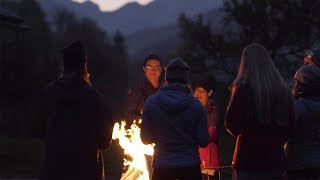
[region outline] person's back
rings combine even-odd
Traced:
[[[148,98],[145,104],[142,120],[141,137],[144,143],[156,143],[153,164],[154,170],[153,179],[166,179],[174,178],[201,179],[200,164],[200,160],[198,150],[198,146],[205,147],[208,143],[209,137],[207,129],[207,123],[205,111],[201,104],[191,93],[186,83],[171,83],[169,82],[167,86],[162,88],[154,95]],[[170,78],[168,74],[166,69],[166,81]]]
[[[198,152],[198,145],[204,146],[206,142],[205,139],[199,139],[193,134],[195,134],[201,118],[205,119],[203,107],[201,105],[192,95],[186,86],[176,85],[169,85],[160,89],[159,92],[149,98],[146,103],[146,114],[143,116],[151,116],[153,126],[156,127],[154,133],[155,138],[153,142],[156,143],[155,150],[156,154],[154,158],[154,167],[160,167],[164,166],[169,167],[180,167],[198,164],[200,164]]]
[[[112,120],[105,118],[110,118],[99,94],[83,79],[79,73],[75,72],[65,73],[62,78],[55,81],[46,87],[44,100],[47,117],[47,123],[45,149],[40,179],[57,179],[61,180],[66,179],[82,179],[86,180],[99,179],[103,178],[103,164],[101,151],[107,148],[111,140],[112,124]]]
[[[296,83],[295,87],[293,89],[294,96],[296,97],[295,104],[297,115],[298,127],[296,132],[290,139],[286,147],[288,159],[289,178],[297,177],[312,178],[319,178],[320,176],[319,169],[320,171],[320,101],[320,69],[313,65],[305,65],[300,68],[297,72],[295,77]]]
[[[234,93],[233,100],[229,105],[226,117],[226,128],[237,140],[232,165],[235,169],[250,172],[280,172],[285,170],[286,166],[286,160],[283,147],[292,130],[287,127],[281,127],[276,124],[262,125],[258,120],[259,118],[254,111],[255,105],[254,99],[252,96],[253,93],[251,89],[248,85],[233,86]],[[283,104],[282,98],[278,98],[278,101],[274,101],[272,104],[276,106],[280,106],[280,108],[273,108],[270,115],[274,121],[282,109],[292,114],[291,120],[294,120],[294,111],[293,103],[286,108],[282,108],[288,105]]]
[[[225,124],[227,131],[237,139],[233,157],[232,165],[235,171],[233,175],[235,180],[240,179],[252,180],[261,179],[282,179],[284,173],[286,169],[286,159],[283,147],[288,138],[292,133],[294,129],[295,123],[293,100],[290,90],[274,64],[267,50],[262,46],[258,44],[250,44],[243,51],[238,74],[236,79],[233,84],[232,91],[226,117]]]

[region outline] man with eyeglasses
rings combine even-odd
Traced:
[[[161,61],[159,57],[159,56],[152,54],[146,57],[144,61],[143,70],[145,74],[145,80],[134,88],[130,90],[129,89],[127,100],[124,106],[123,114],[124,118],[128,124],[129,125],[131,125],[134,120],[138,121],[141,117],[143,110],[144,104],[148,97],[156,93],[156,92],[161,86],[160,77],[162,70]]]

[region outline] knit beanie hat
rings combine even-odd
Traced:
[[[86,59],[86,53],[82,44],[80,41],[75,41],[77,42],[74,42],[60,50],[63,55],[64,70],[67,72],[81,70],[84,66],[87,60]]]
[[[165,68],[165,81],[172,83],[174,82],[186,84],[189,80],[190,68],[187,64],[188,63],[184,62],[181,58],[178,58],[171,60],[167,66]]]
[[[216,87],[216,80],[215,78],[211,76],[208,76],[206,77],[200,81],[198,83],[196,86],[196,87],[200,87],[204,89],[208,94],[209,98],[214,92]]]
[[[314,48],[312,49],[307,51],[304,57],[310,59],[313,64],[319,67],[320,67],[320,49],[318,48]]]

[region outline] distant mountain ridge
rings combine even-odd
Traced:
[[[97,22],[106,32],[113,33],[117,30],[119,30],[126,35],[146,29],[163,27],[176,22],[178,16],[182,13],[189,15],[193,15],[209,11],[222,4],[222,0],[203,0],[199,1],[191,0],[156,0],[145,6],[143,6],[135,2],[133,3],[129,3],[118,10],[113,12],[102,12],[97,5],[89,1],[82,3],[78,3],[71,0],[36,0],[47,14],[49,23],[57,9],[66,9],[74,13],[79,18],[87,17]]]
[[[141,59],[144,55],[150,53],[150,52],[162,55],[169,55],[173,53],[180,40],[178,24],[177,20],[175,22],[166,26],[159,28],[153,28],[147,29],[131,34],[126,37],[126,43],[128,48],[127,51],[131,57],[136,59],[139,58]],[[221,24],[222,18],[222,14],[217,6],[217,8],[207,12],[203,14],[203,22],[206,24],[210,24],[212,31],[217,32],[223,32],[223,27]]]
[[[178,18],[181,13],[184,13],[188,16],[194,16],[201,13],[204,17],[204,22],[208,22],[212,25],[214,30],[221,31],[221,26],[219,22],[221,19],[221,14],[219,14],[218,9],[222,6],[223,0],[203,0],[199,1],[191,0],[156,0],[145,6],[143,6],[135,2],[129,3],[118,10],[113,12],[101,12],[98,6],[90,1],[87,1],[83,3],[77,3],[71,0],[36,0],[47,15],[48,22],[51,23],[53,17],[58,9],[65,9],[74,13],[77,18],[89,18],[95,21],[102,29],[112,35],[117,29],[124,34],[126,39],[127,51],[131,59],[140,59],[147,54],[152,52],[161,55],[167,55],[173,52],[180,39],[179,38],[177,22]]]

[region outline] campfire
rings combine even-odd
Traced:
[[[146,145],[142,143],[140,136],[141,128],[138,126],[136,121],[134,121],[130,128],[126,129],[126,122],[122,120],[121,125],[119,123],[115,123],[113,130],[112,139],[114,140],[118,139],[119,143],[125,154],[131,157],[132,159],[128,159],[124,158],[124,162],[123,165],[127,167],[128,170],[122,174],[121,180],[130,179],[149,180],[150,178],[148,170],[153,168],[147,166],[151,166],[151,163],[147,162],[146,155],[152,157],[154,152],[153,146],[154,148],[155,144],[150,144]],[[138,122],[138,124],[141,124],[142,120],[140,119]]]

